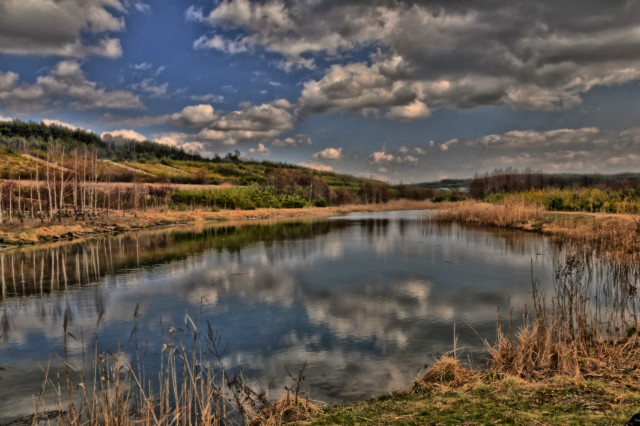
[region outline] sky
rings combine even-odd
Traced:
[[[530,169],[553,173],[613,173],[640,170],[640,4],[637,0],[299,0],[0,0],[0,120],[15,118],[85,128],[102,135],[153,140],[210,156],[239,150],[245,158],[266,159],[401,183],[430,181],[446,178],[464,178],[501,168]]]

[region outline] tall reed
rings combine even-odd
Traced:
[[[274,415],[281,421],[284,415],[293,418],[318,409],[301,395],[299,382],[303,379],[302,372],[294,393],[288,391],[286,397],[274,404],[266,400],[265,393],[248,386],[241,373],[230,377],[223,364],[224,348],[220,337],[208,323],[203,328],[199,326],[186,314],[184,330],[170,326],[167,340],[162,346],[158,368],[150,378],[146,375],[144,358],[147,354],[148,343],[143,347],[141,356],[135,325],[129,340],[136,343],[134,358],[130,361],[126,352],[120,346],[116,352],[98,353],[97,334],[89,370],[84,355],[81,365],[74,365],[67,352],[67,338],[76,339],[67,329],[67,319],[64,323],[65,343],[63,376],[52,374],[51,362],[45,370],[45,377],[40,394],[34,399],[34,413],[30,420],[31,424],[48,424],[79,426],[118,426],[131,425],[156,426],[208,426],[274,423]],[[137,321],[137,307],[134,316]]]
[[[640,374],[640,341],[638,315],[638,294],[633,285],[629,285],[629,279],[637,280],[637,271],[628,271],[618,276],[627,278],[599,283],[594,283],[589,263],[590,253],[585,248],[573,245],[565,251],[556,267],[553,293],[550,298],[541,290],[538,282],[532,279],[532,307],[530,312],[525,313],[523,324],[516,334],[507,332],[499,319],[497,343],[489,345],[491,357],[491,369],[529,379],[538,379],[558,374],[574,377],[600,377],[606,375],[634,375],[636,380]]]

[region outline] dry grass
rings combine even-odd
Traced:
[[[456,203],[450,203],[445,206],[445,209],[432,216],[432,220],[440,222],[453,222],[464,223],[483,226],[493,226],[524,229],[534,229],[536,223],[542,220],[545,211],[540,207],[527,205],[522,202],[509,200],[507,203],[497,204],[485,203],[473,201],[467,201]]]
[[[431,220],[539,231],[557,241],[557,252],[551,254],[556,261],[553,293],[549,296],[539,290],[539,284],[533,280],[533,297],[530,312],[525,314],[522,327],[515,333],[498,318],[498,337],[495,343],[486,342],[491,355],[491,370],[531,380],[542,380],[555,375],[577,378],[612,376],[640,379],[640,319],[638,287],[640,283],[640,221],[633,215],[575,213],[550,213],[517,199],[508,199],[504,203],[492,204],[469,201],[448,206],[447,210],[434,214]]]
[[[636,215],[626,214],[579,213],[565,212],[546,212],[542,207],[525,203],[522,199],[511,198],[502,203],[495,204],[472,201],[448,204],[445,209],[431,216],[431,220],[438,222],[452,222],[484,226],[493,226],[539,232],[566,243],[587,247],[609,257],[613,256],[625,260],[629,264],[637,260],[640,249],[640,219]]]
[[[421,379],[414,384],[414,388],[419,388],[423,386],[434,386],[442,385],[455,388],[464,386],[479,379],[481,375],[477,372],[464,368],[457,359],[448,356],[444,356],[437,361],[424,375]]]
[[[278,426],[287,423],[310,421],[312,415],[321,412],[321,408],[317,405],[309,401],[309,399],[300,397],[293,395],[288,392],[285,396],[254,415],[249,422],[249,426]]]
[[[151,377],[146,377],[143,365],[147,350],[146,343],[141,360],[134,326],[130,339],[136,340],[136,351],[131,360],[125,351],[94,353],[89,375],[85,365],[75,365],[67,356],[67,340],[63,359],[65,372],[63,376],[51,374],[51,362],[45,372],[45,377],[40,394],[34,399],[34,414],[27,420],[29,424],[54,424],[76,426],[121,426],[129,425],[160,426],[279,425],[285,420],[308,418],[312,414],[318,412],[319,408],[300,395],[298,382],[295,394],[288,393],[285,397],[273,403],[266,400],[264,391],[257,391],[248,386],[241,374],[229,376],[222,362],[221,340],[208,323],[201,331],[188,314],[185,318],[184,331],[173,327],[169,329],[168,340],[162,347],[158,367]],[[68,316],[65,312],[65,339],[76,338],[66,329]]]
[[[237,221],[275,220],[301,218],[318,218],[360,211],[372,212],[377,211],[424,209],[434,208],[434,203],[427,201],[396,200],[383,204],[361,205],[347,205],[321,208],[311,207],[292,209],[259,208],[254,210],[226,210],[214,211],[198,209],[180,211],[149,208],[138,212],[111,210],[108,215],[103,214],[90,221],[76,221],[73,217],[61,219],[60,223],[42,225],[39,220],[26,219],[22,222],[14,219],[13,224],[6,221],[0,227],[0,250],[2,244],[13,246],[30,245],[81,239],[102,235],[166,226],[175,224],[228,222]]]
[[[575,247],[565,253],[563,262],[556,267],[553,296],[547,301],[546,295],[538,289],[538,283],[533,281],[533,301],[531,314],[525,314],[524,323],[515,336],[511,332],[506,333],[498,320],[498,338],[496,344],[490,346],[491,369],[531,380],[538,380],[558,374],[574,378],[612,376],[640,379],[640,342],[638,308],[640,302],[636,289],[628,285],[627,278],[635,279],[635,271],[623,268],[615,281],[606,281],[602,287],[596,285],[590,280],[587,247],[582,246],[583,251],[576,251]],[[617,269],[620,265],[608,266]]]

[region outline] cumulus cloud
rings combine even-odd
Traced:
[[[333,167],[320,163],[312,161],[304,161],[306,162],[299,163],[299,165],[305,167],[316,170],[321,171],[327,171],[331,172],[333,171]]]
[[[373,152],[369,157],[369,161],[373,164],[384,164],[389,163],[395,160],[395,156],[389,153],[387,153],[383,151]]]
[[[466,146],[474,146],[493,147],[522,149],[520,148],[555,147],[565,145],[574,145],[589,142],[597,143],[606,141],[598,128],[592,127],[587,128],[575,129],[560,129],[543,132],[532,130],[516,130],[501,134],[492,134],[473,140],[467,142]]]
[[[307,135],[299,134],[292,137],[288,137],[281,139],[275,139],[272,141],[272,145],[280,147],[296,147],[302,145],[312,145],[312,139]]]
[[[304,84],[299,103],[303,113],[317,113],[346,111],[359,112],[365,115],[378,112],[381,108],[393,108],[416,103],[417,90],[413,85],[394,80],[382,74],[380,67],[369,67],[364,62],[345,65],[333,65],[321,80],[315,81],[308,81]],[[390,117],[401,117],[400,109],[388,112]]]
[[[612,3],[601,0],[590,2],[576,9],[569,0],[543,0],[526,5],[508,0],[495,0],[489,4],[466,1],[461,2],[396,0],[376,0],[372,2],[349,0],[331,3],[331,7],[316,1],[269,0],[262,2],[243,0],[222,0],[207,11],[191,8],[186,15],[191,19],[208,23],[216,34],[203,36],[197,45],[233,53],[263,50],[279,54],[284,68],[315,67],[317,58],[340,59],[318,79],[306,81],[299,101],[302,111],[309,113],[339,112],[346,111],[404,121],[426,119],[434,109],[445,107],[463,109],[489,105],[538,110],[572,109],[581,103],[581,96],[595,87],[619,85],[640,79],[640,58],[637,54],[640,32],[637,18],[640,4],[629,2]],[[349,62],[350,54],[361,48],[376,50],[367,61]]]
[[[103,140],[108,141],[112,141],[133,140],[141,142],[148,140],[148,138],[134,130],[128,129],[122,129],[106,132],[104,132],[100,135]]]
[[[334,148],[330,147],[315,153],[311,156],[312,160],[339,160],[342,158],[343,154],[342,155],[343,148]]]
[[[185,143],[196,142],[202,145],[202,153],[210,153],[224,145],[235,145],[239,143],[261,143],[265,145],[271,143],[275,146],[298,146],[304,144],[312,144],[309,136],[300,134],[279,139],[280,135],[293,129],[296,119],[291,112],[293,105],[285,99],[278,99],[269,103],[258,105],[253,105],[249,103],[241,103],[239,110],[228,112],[216,111],[210,104],[202,104],[187,106],[175,113],[155,116],[121,117],[106,115],[102,118],[116,125],[124,125],[136,127],[143,127],[169,123],[174,125],[193,128],[192,133],[177,132],[161,133],[154,135],[161,138],[160,142],[182,147]]]
[[[283,133],[293,129],[295,122],[295,118],[289,110],[293,107],[286,99],[280,99],[269,103],[258,105],[242,104],[241,109],[221,115],[199,132],[198,139],[220,143],[227,145],[233,145],[244,142],[264,142],[272,140]]]
[[[264,144],[260,143],[259,143],[257,148],[252,148],[248,151],[248,155],[250,156],[259,157],[267,157],[270,155],[270,151]]]
[[[381,151],[373,152],[368,158],[369,163],[375,165],[386,165],[394,163],[397,164],[407,164],[418,165],[419,159],[413,155],[407,154],[408,148],[404,147],[400,147],[399,151],[400,153],[399,155],[395,155],[392,153],[387,152],[384,146]]]
[[[211,105],[203,104],[184,107],[180,112],[171,115],[171,120],[179,124],[190,126],[204,126],[215,121],[218,117]]]
[[[211,48],[222,51],[226,53],[234,54],[248,51],[249,49],[246,43],[241,40],[239,41],[227,40],[217,35],[211,37],[203,36],[196,40],[193,44],[194,49],[198,50],[202,49]]]
[[[51,0],[28,1],[22,0],[5,0],[0,6],[0,52],[10,54],[24,54],[51,55],[78,58],[94,55],[116,58],[122,56],[122,49],[119,40],[110,35],[124,29],[125,25],[123,16],[126,12],[126,7],[120,0],[65,0],[61,1]]]
[[[19,75],[13,72],[0,72],[0,106],[5,106],[18,111],[30,111],[42,109],[54,102],[68,101],[71,107],[82,110],[89,109],[144,109],[141,99],[129,92],[120,90],[109,91],[101,87],[95,82],[88,80],[82,71],[79,62],[72,60],[64,60],[55,65],[49,73],[43,76],[39,76],[33,84],[20,81]]]
[[[391,107],[389,111],[386,115],[388,118],[397,120],[402,121],[410,121],[414,120],[425,119],[431,116],[431,112],[424,102],[417,100],[409,104],[405,105]]]
[[[44,119],[43,118],[42,123],[49,126],[53,125],[67,128],[72,130],[81,129],[83,129],[82,128],[72,124],[58,120],[54,119]]]
[[[553,172],[591,173],[595,172],[608,173],[637,169],[636,152],[640,152],[640,128],[633,128],[622,131],[603,130],[594,127],[575,129],[557,129],[545,131],[527,130],[519,130],[498,134],[493,134],[467,141],[464,145],[471,150],[475,159],[471,164],[477,170],[490,170],[494,168],[510,166],[521,169],[528,168]]]

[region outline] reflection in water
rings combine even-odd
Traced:
[[[162,329],[169,324],[182,325],[186,313],[210,322],[230,342],[224,361],[232,370],[241,366],[246,375],[271,388],[271,397],[276,396],[286,382],[284,364],[293,370],[307,360],[307,383],[313,398],[329,402],[366,397],[407,385],[420,367],[453,347],[453,323],[457,323],[459,341],[475,362],[480,362],[484,346],[476,333],[490,340],[494,337],[496,309],[507,312],[513,307],[515,319],[530,298],[532,274],[546,285],[553,284],[553,247],[537,235],[505,230],[485,230],[423,222],[423,212],[388,212],[356,215],[323,221],[205,227],[198,229],[177,228],[115,237],[47,249],[0,253],[2,343],[6,350],[0,352],[0,362],[11,367],[0,382],[0,422],[31,411],[31,394],[38,392],[42,373],[35,362],[46,363],[51,350],[61,353],[64,311],[70,311],[70,331],[79,339],[71,341],[70,356],[79,359],[97,343],[100,350],[124,347],[132,328],[136,303],[141,307],[136,329],[141,342],[149,339],[148,366],[151,370],[162,343]]]

